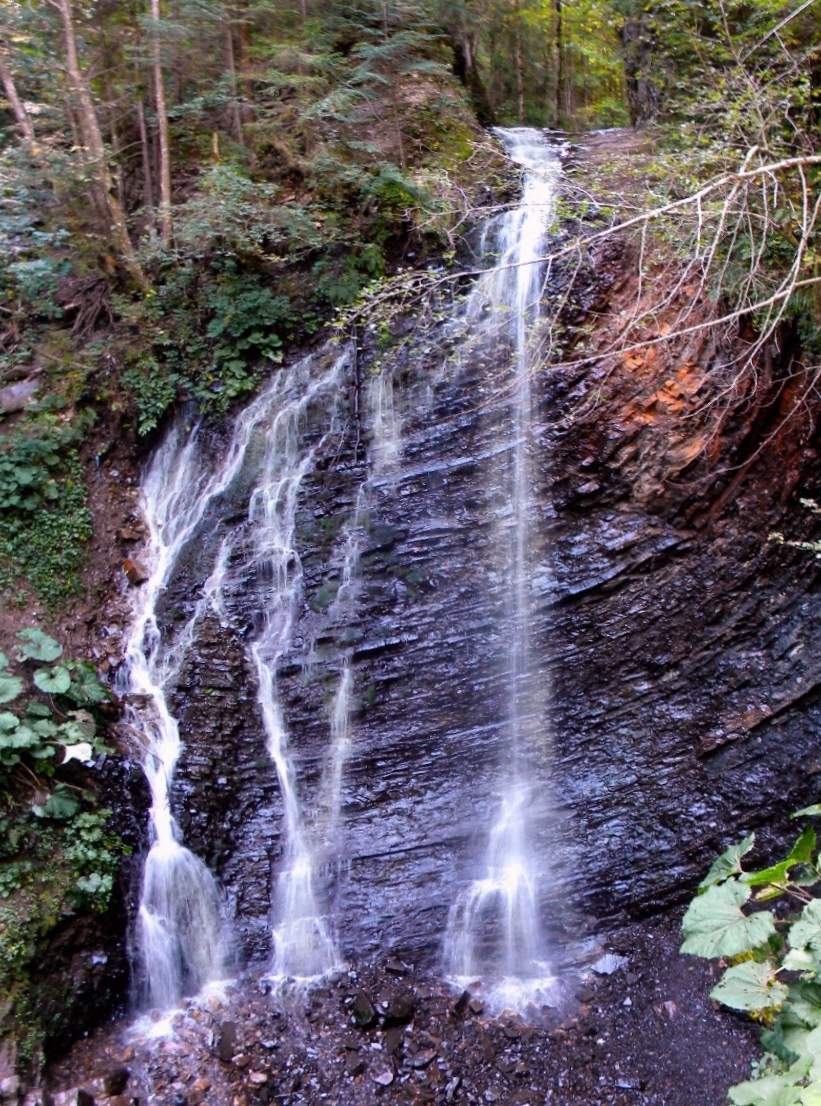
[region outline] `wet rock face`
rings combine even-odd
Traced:
[[[627,371],[608,377],[609,401],[592,412],[579,404],[598,381],[575,370],[549,370],[537,379],[529,452],[535,486],[530,517],[530,706],[526,760],[531,793],[528,821],[537,864],[541,913],[559,959],[574,957],[571,936],[597,924],[649,912],[690,895],[711,855],[743,832],[766,824],[782,831],[786,812],[816,798],[821,628],[816,566],[806,555],[766,541],[773,528],[799,535],[809,522],[794,500],[811,489],[819,468],[804,425],[791,424],[758,455],[768,432],[759,411],[726,418],[717,431],[680,417],[688,401],[688,376],[659,369],[658,378]],[[280,659],[278,681],[305,824],[319,818],[320,784],[328,769],[331,706],[344,660],[352,662],[355,698],[338,829],[323,855],[316,884],[346,955],[359,959],[390,948],[416,963],[437,968],[449,910],[465,883],[483,875],[489,831],[498,814],[509,748],[510,599],[501,544],[510,525],[512,415],[495,365],[480,358],[433,383],[422,365],[395,386],[404,424],[399,461],[374,475],[365,513],[354,598],[338,609],[342,547],[374,442],[352,414],[301,486],[297,532],[305,588],[288,652]],[[218,872],[236,925],[239,960],[264,963],[270,955],[271,902],[284,851],[282,801],[264,737],[246,646],[259,622],[259,593],[252,580],[231,595],[231,619],[204,618],[172,699],[185,743],[172,798],[187,844]],[[165,595],[163,619],[181,620],[199,595],[206,572],[193,550]],[[241,530],[246,511],[239,494],[224,516]],[[716,438],[706,451],[697,442],[708,430]]]

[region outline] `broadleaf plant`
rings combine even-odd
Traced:
[[[743,860],[754,847],[754,834],[726,850],[713,864],[685,914],[681,927],[685,938],[680,951],[700,957],[730,961],[710,997],[731,1009],[744,1011],[763,1026],[761,1041],[764,1057],[754,1065],[755,1077],[729,1088],[729,1099],[737,1106],[821,1106],[821,865],[815,830],[808,825],[782,860],[758,870],[744,871]],[[799,810],[793,817],[821,815],[821,804]],[[779,898],[794,908],[788,913],[764,904]]]

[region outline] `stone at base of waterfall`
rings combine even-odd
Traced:
[[[424,1069],[429,1066],[436,1057],[437,1053],[435,1049],[431,1048],[427,1049],[423,1049],[413,1055],[406,1060],[406,1064],[413,1069],[419,1071]]]
[[[365,1069],[365,1064],[363,1059],[354,1051],[346,1051],[345,1056],[345,1062],[348,1073],[353,1077],[361,1075]]]
[[[389,1055],[395,1056],[401,1051],[404,1042],[405,1028],[401,1025],[397,1025],[386,1028],[385,1037],[385,1048]]]
[[[395,1077],[393,1071],[387,1068],[383,1068],[371,1073],[371,1078],[377,1085],[385,1087],[390,1086],[393,1082]]]
[[[384,1013],[384,1023],[386,1027],[395,1025],[399,1025],[409,1022],[413,1017],[415,1009],[415,997],[410,991],[398,995],[389,1001]]]
[[[218,1058],[225,1063],[230,1063],[236,1051],[237,1033],[237,1026],[235,1022],[227,1021],[222,1024],[220,1031],[217,1048],[217,1052]]]
[[[185,1093],[184,1097],[186,1106],[199,1106],[204,1102],[206,1094],[211,1089],[211,1081],[206,1078],[201,1078],[194,1083]]]
[[[16,1103],[18,1099],[20,1084],[19,1078],[15,1075],[10,1075],[0,1080],[0,1104],[12,1103]]]
[[[74,1088],[55,1094],[52,1099],[53,1106],[95,1106],[95,1098],[89,1091],[82,1087]]]
[[[39,382],[34,379],[29,379],[8,385],[0,389],[0,415],[12,414],[22,411],[33,398],[39,387]]]
[[[119,1066],[112,1069],[102,1077],[102,1085],[104,1094],[112,1098],[122,1096],[128,1084],[130,1076],[130,1070],[124,1066]]]
[[[377,1020],[377,1012],[368,994],[364,991],[359,991],[354,997],[350,1010],[352,1016],[358,1027],[362,1029],[367,1029],[373,1026]]]

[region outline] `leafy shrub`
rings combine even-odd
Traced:
[[[731,1087],[728,1095],[735,1106],[812,1106],[821,1100],[821,899],[813,894],[821,888],[821,858],[818,854],[816,832],[808,826],[783,859],[763,869],[749,872],[741,864],[754,845],[754,833],[725,851],[714,862],[683,918],[683,953],[730,962],[710,997],[732,1009],[744,1012],[764,1026],[761,1036],[764,1057],[755,1065],[754,1078]],[[821,804],[800,810],[794,817],[821,815]],[[783,909],[773,914],[764,904],[778,899]]]
[[[54,416],[43,416],[41,423],[32,430],[25,429],[14,434],[0,436],[0,588],[11,589],[18,576],[26,577],[40,598],[52,605],[75,591],[79,585],[79,570],[84,557],[84,546],[91,535],[91,521],[84,475],[77,448],[82,436],[80,429],[62,425]]]
[[[18,660],[23,664],[36,663],[30,677],[34,686],[45,698],[30,693],[21,707],[0,711],[0,788],[15,796],[16,802],[29,791],[32,780],[35,787],[29,809],[38,817],[68,818],[79,808],[79,800],[59,785],[49,793],[42,792],[46,781],[54,777],[56,755],[62,749],[62,764],[74,760],[89,760],[94,753],[106,750],[96,738],[96,723],[92,711],[111,696],[88,661],[61,660],[62,649],[56,641],[38,629],[30,628],[19,632]],[[9,672],[9,659],[0,652],[0,704],[18,703],[26,687],[25,679]]]
[[[139,434],[144,435],[156,428],[167,410],[182,396],[194,397],[205,414],[223,415],[233,401],[249,394],[259,383],[259,362],[279,363],[282,357],[286,335],[295,322],[289,297],[275,292],[260,276],[242,271],[235,261],[214,263],[208,271],[199,272],[193,267],[169,275],[168,281],[160,284],[142,308],[141,328],[148,334],[146,345],[131,354],[120,381],[136,402]]]
[[[47,996],[40,996],[43,950],[51,932],[73,913],[103,913],[109,906],[121,860],[130,851],[109,827],[111,811],[96,808],[96,798],[85,786],[77,765],[106,750],[96,734],[101,707],[111,697],[90,663],[64,658],[60,644],[39,629],[29,628],[17,634],[16,658],[20,668],[13,674],[8,658],[0,653],[0,923],[0,992],[3,996],[3,1031],[12,1028],[23,1064],[36,1059],[54,1016]]]

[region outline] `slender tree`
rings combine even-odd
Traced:
[[[5,40],[0,37],[0,79],[26,144],[33,150],[36,145],[36,136],[31,118],[18,94],[12,72],[7,60],[11,52]]]
[[[97,205],[108,218],[115,243],[134,279],[141,288],[148,288],[145,276],[136,258],[127,228],[124,212],[116,196],[99,123],[89,87],[80,64],[70,0],[48,0],[60,13],[63,30],[66,65],[70,97],[78,118],[84,146],[92,168],[92,187]]]
[[[159,221],[162,240],[166,245],[170,241],[172,228],[172,217],[171,208],[172,202],[169,130],[160,38],[160,0],[151,0],[153,69],[156,113],[157,113],[159,149]]]

